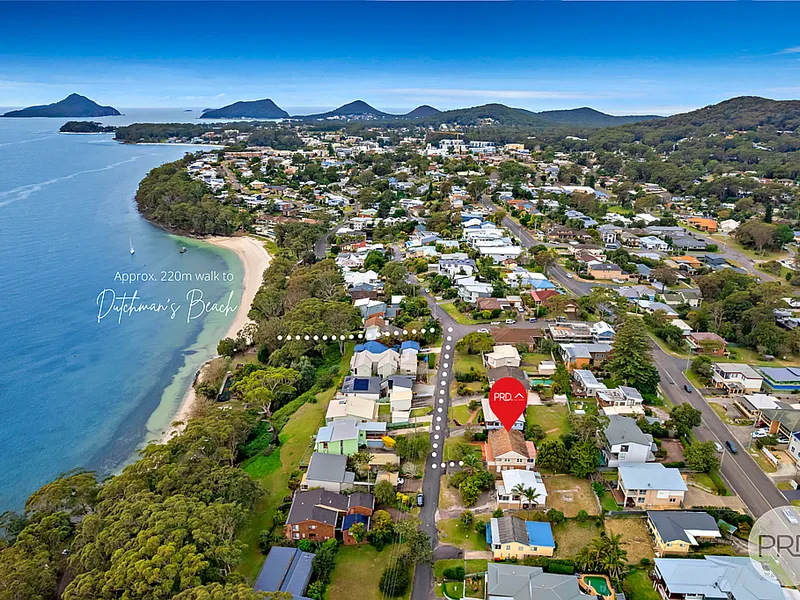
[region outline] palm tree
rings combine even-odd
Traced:
[[[513,487],[511,491],[512,493],[512,499],[514,495],[515,496],[519,497],[520,499],[524,496],[525,492],[525,488],[524,484],[520,483],[518,483]]]
[[[595,558],[590,546],[585,546],[575,555],[575,564],[578,570],[582,572],[590,572],[594,570]]]
[[[535,488],[530,487],[523,489],[523,495],[529,503],[535,506],[537,505],[537,500],[540,494]]]
[[[474,472],[482,468],[482,460],[477,454],[473,453],[468,453],[463,456],[462,460],[463,466],[470,476],[474,474]]]
[[[627,550],[621,547],[627,543],[621,540],[621,534],[614,534],[607,536],[604,542],[605,550],[600,560],[604,571],[606,571],[611,578],[616,580],[620,579],[626,567],[627,561]]]

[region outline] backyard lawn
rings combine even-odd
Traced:
[[[600,498],[601,505],[602,509],[608,512],[620,510],[620,507],[614,498],[610,491],[605,491]]]
[[[274,510],[282,503],[285,496],[289,495],[288,480],[292,471],[297,469],[301,460],[308,457],[312,438],[323,421],[329,401],[333,398],[340,382],[333,387],[317,395],[318,402],[304,404],[293,414],[279,435],[281,445],[269,456],[258,456],[242,468],[261,484],[263,489],[269,492],[257,503],[253,516],[239,535],[239,539],[246,544],[238,570],[249,581],[253,581],[258,574],[264,559],[258,544],[258,536],[261,531],[270,527]],[[340,362],[341,372],[346,372],[352,352],[352,346]]]
[[[473,574],[486,573],[488,561],[485,559],[449,559],[447,560],[439,560],[434,563],[434,577],[440,580],[442,579],[444,570],[461,566],[464,567],[467,575]]]
[[[552,361],[552,357],[549,355],[538,353],[525,352],[521,356],[522,363],[521,366],[524,367],[537,367],[543,361]]]
[[[452,420],[456,420],[462,425],[466,424],[469,419],[471,413],[470,412],[467,405],[459,405],[455,406],[451,406],[449,409],[448,419]]]
[[[459,324],[470,325],[476,324],[489,323],[493,319],[481,320],[473,320],[471,317],[460,312],[452,301],[445,301],[437,304],[443,309]]]
[[[575,517],[580,510],[584,510],[590,515],[600,515],[597,498],[588,480],[578,478],[571,475],[544,475],[544,482],[548,491],[547,502],[548,508],[554,508],[563,512],[568,518]]]
[[[661,600],[661,597],[654,587],[645,570],[635,570],[625,577],[623,584],[623,590],[627,600]]]
[[[574,556],[583,548],[589,544],[593,538],[598,536],[602,532],[602,527],[597,527],[594,519],[581,524],[574,520],[569,520],[553,527],[554,536],[557,546],[555,558],[569,558]]]
[[[442,543],[452,545],[467,550],[487,550],[485,535],[477,534],[473,525],[468,529],[461,528],[460,519],[454,518],[451,519],[440,519],[436,524],[440,534],[440,539]],[[475,521],[488,521],[490,517],[489,515],[475,516]]]
[[[481,355],[477,354],[473,355],[456,351],[453,367],[453,371],[456,373],[463,372],[469,372],[472,367],[475,371],[483,375],[487,375],[487,370],[483,363]],[[477,382],[471,382],[466,384],[476,389],[480,389],[480,384]]]
[[[607,534],[621,534],[623,542],[627,543],[623,548],[628,551],[627,560],[628,564],[636,564],[643,558],[653,559],[655,555],[653,549],[651,536],[644,518],[640,517],[621,517],[606,519],[605,523]]]
[[[526,421],[540,424],[547,434],[547,438],[557,438],[561,435],[568,432],[567,418],[569,414],[567,407],[562,405],[554,405],[550,406],[542,405],[529,406],[526,410]]]
[[[354,593],[359,600],[380,600],[383,596],[378,587],[381,574],[389,566],[392,559],[398,556],[398,549],[393,546],[386,547],[380,552],[367,543],[359,546],[340,546],[336,556],[336,564],[332,576],[332,580],[327,589],[327,598],[334,600],[351,597]],[[410,598],[410,587],[408,592],[400,598]]]

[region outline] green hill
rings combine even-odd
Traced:
[[[240,101],[223,107],[218,109],[205,109],[199,118],[203,119],[222,118],[243,118],[268,119],[289,118],[289,113],[279,107],[270,99],[264,99],[253,101]]]
[[[84,96],[74,93],[60,101],[52,104],[33,106],[5,113],[2,117],[47,117],[70,118],[118,116],[122,114],[111,106],[102,106]]]

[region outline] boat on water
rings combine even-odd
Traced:
[[[182,254],[186,252],[187,251],[186,247],[181,247],[180,251],[178,252]]]
[[[133,247],[131,239],[129,237],[130,253],[132,255],[136,254],[135,253],[134,247]]]

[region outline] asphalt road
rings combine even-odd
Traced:
[[[725,441],[735,438],[713,409],[690,383],[683,372],[686,367],[686,361],[668,354],[654,343],[653,358],[661,376],[661,389],[673,404],[688,402],[702,413],[702,425],[694,431],[700,441],[714,441],[725,447]],[[747,452],[746,448],[737,443],[738,454],[732,454],[725,448],[722,458],[721,473],[729,487],[739,495],[754,516],[759,516],[772,508],[790,504],[770,479],[761,469]],[[689,385],[693,391],[687,394],[683,385]]]
[[[327,253],[328,241],[331,234],[337,230],[341,224],[341,222],[336,222],[328,231],[315,242],[314,250],[315,256],[319,259],[324,259]]]

